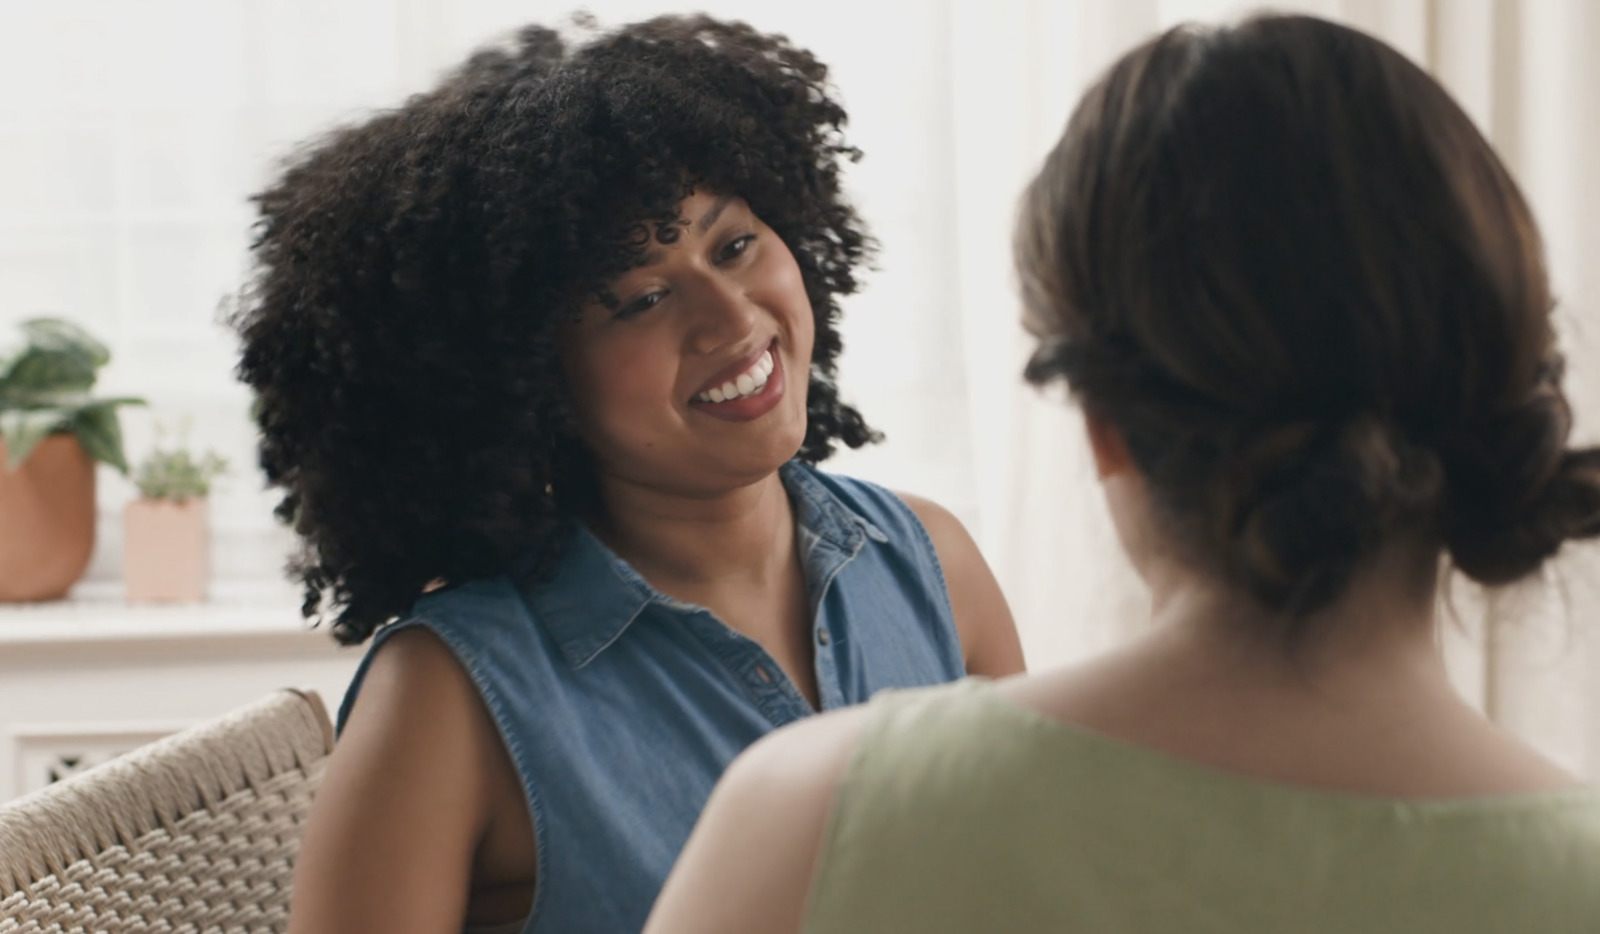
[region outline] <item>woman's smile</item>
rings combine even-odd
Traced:
[[[775,340],[755,355],[753,360],[740,361],[711,380],[690,402],[691,409],[718,418],[733,421],[746,421],[758,418],[770,411],[782,401],[786,387],[777,341]]]

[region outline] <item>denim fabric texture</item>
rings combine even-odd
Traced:
[[[770,731],[814,712],[768,652],[703,609],[658,592],[588,531],[580,528],[554,576],[529,592],[507,578],[481,580],[425,596],[407,616],[379,631],[341,706],[341,728],[374,652],[397,631],[425,625],[450,647],[477,687],[521,775],[535,827],[539,864],[535,902],[524,932],[637,933],[719,775],[740,751]],[[780,473],[796,512],[797,538],[811,602],[816,675],[823,710],[864,702],[879,690],[949,683],[966,673],[942,572],[923,525],[899,498],[877,486],[790,462]]]

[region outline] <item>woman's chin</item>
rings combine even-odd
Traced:
[[[806,436],[803,421],[798,431],[777,432],[752,444],[736,456],[729,457],[727,463],[729,474],[739,478],[736,483],[756,482],[777,471],[798,454]]]

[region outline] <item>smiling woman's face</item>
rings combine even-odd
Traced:
[[[806,433],[806,400],[814,334],[813,314],[798,266],[786,244],[752,212],[742,199],[698,190],[679,206],[682,223],[651,244],[643,264],[613,281],[603,301],[592,302],[563,336],[563,361],[580,430],[602,476],[690,495],[706,495],[761,479],[797,453]]]

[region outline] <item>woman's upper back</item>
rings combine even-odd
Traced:
[[[811,896],[806,930],[834,934],[858,931],[1071,931],[1125,934],[1173,931],[1422,932],[1593,931],[1600,923],[1600,794],[1591,789],[1451,800],[1397,800],[1321,793],[1240,778],[1062,724],[1012,703],[980,681],[949,689],[900,694],[880,700],[837,797]]]

